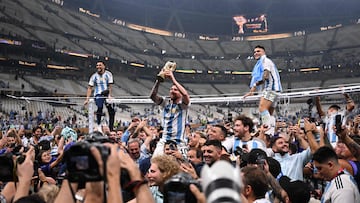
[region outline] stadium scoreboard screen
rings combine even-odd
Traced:
[[[262,15],[255,17],[251,17],[247,18],[245,15],[241,15],[233,16],[234,26],[234,30],[233,28],[234,34],[241,34],[262,33],[267,33],[268,31],[268,26],[267,19],[265,14],[262,14]]]

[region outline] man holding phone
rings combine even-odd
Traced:
[[[234,133],[234,136],[231,141],[232,145],[231,146],[231,150],[227,150],[230,151],[235,152],[237,147],[238,147],[242,148],[243,152],[247,153],[251,151],[251,150],[255,148],[259,148],[265,151],[266,151],[266,146],[264,141],[255,137],[252,137],[251,132],[253,132],[254,124],[251,118],[248,117],[244,115],[239,115],[241,116],[237,116],[234,120],[234,125],[233,129]]]
[[[329,107],[326,113],[322,110],[322,107],[320,101],[320,97],[316,97],[315,99],[317,111],[320,117],[323,117],[323,123],[325,123],[325,132],[330,143],[333,147],[335,147],[338,140],[338,137],[336,136],[336,132],[334,132],[333,128],[336,124],[336,120],[338,121],[337,125],[341,126],[345,124],[346,119],[345,118],[352,112],[355,107],[355,104],[351,97],[346,93],[343,93],[343,97],[344,96],[346,100],[347,105],[346,103],[345,111],[341,110],[341,106],[334,104]],[[339,128],[336,129],[341,129],[341,127]],[[339,115],[337,118],[335,117]]]

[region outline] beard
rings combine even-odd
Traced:
[[[282,156],[283,156],[288,153],[288,151],[284,151],[282,148],[278,148],[280,149],[276,149],[278,150],[274,153],[278,153]]]
[[[103,69],[99,69],[101,68],[97,69],[97,73],[99,74],[103,74],[104,73]]]

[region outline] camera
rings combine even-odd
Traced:
[[[243,144],[242,148],[239,146],[238,145],[234,151],[234,155],[236,156],[240,156],[241,162],[240,166],[242,167],[247,165],[248,161],[248,153],[246,152],[244,152],[243,148],[245,148],[248,146],[244,145]]]
[[[7,153],[0,155],[0,181],[5,182],[15,181],[15,174],[16,173],[15,169],[15,165],[13,159],[13,155],[10,153]]]
[[[97,162],[91,153],[90,148],[94,146],[99,150],[102,159],[105,165],[108,157],[110,154],[110,149],[106,147],[103,143],[113,143],[114,141],[105,136],[98,132],[93,132],[84,141],[78,142],[73,145],[65,152],[64,159],[66,164],[67,170],[67,177],[70,182],[84,183],[86,182],[101,181],[106,178],[100,174],[99,167]],[[120,179],[120,183],[123,188],[126,184],[127,186],[130,181],[130,177],[128,171],[125,169],[121,169]],[[133,191],[128,191],[125,187],[122,193],[124,203],[136,197]]]
[[[26,156],[24,155],[22,155],[16,156],[16,160],[14,162],[14,157],[13,153],[7,153],[0,155],[0,181],[3,182],[7,182],[18,181],[17,174],[17,164],[22,164],[25,160]],[[33,166],[34,164],[34,172],[33,177],[37,177],[38,176],[38,172],[37,170],[39,167],[39,165],[37,161],[34,161]]]
[[[243,155],[247,154],[247,153],[243,151],[243,149],[239,146],[237,146],[234,152],[235,155],[238,156],[243,157]],[[245,148],[245,146],[242,147]]]
[[[103,178],[99,171],[99,167],[97,162],[93,156],[90,150],[91,147],[94,146],[99,150],[103,161],[106,162],[107,158],[110,154],[110,150],[105,146],[101,144],[112,141],[108,138],[103,136],[99,136],[95,135],[83,141],[78,142],[73,145],[65,152],[64,158],[67,168],[68,181],[73,182],[87,182],[98,181],[103,180]]]
[[[190,190],[189,188],[190,184],[194,184],[195,185],[200,189],[201,189],[199,182],[198,182],[192,178],[189,174],[182,172],[179,173],[173,176],[168,180],[165,182],[164,189],[164,203],[195,203],[198,201],[197,200]]]

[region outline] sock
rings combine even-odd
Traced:
[[[271,124],[271,121],[270,123],[271,118],[270,114],[268,110],[264,110],[266,111],[260,112],[260,124],[262,125],[266,124],[264,125],[267,125],[269,128]]]
[[[260,119],[261,125],[266,125],[268,127],[268,131],[267,129],[266,134],[268,134],[272,136],[274,135],[275,131],[275,126],[276,124],[275,117],[270,115],[271,114],[267,111],[269,110],[266,110],[260,113]]]

